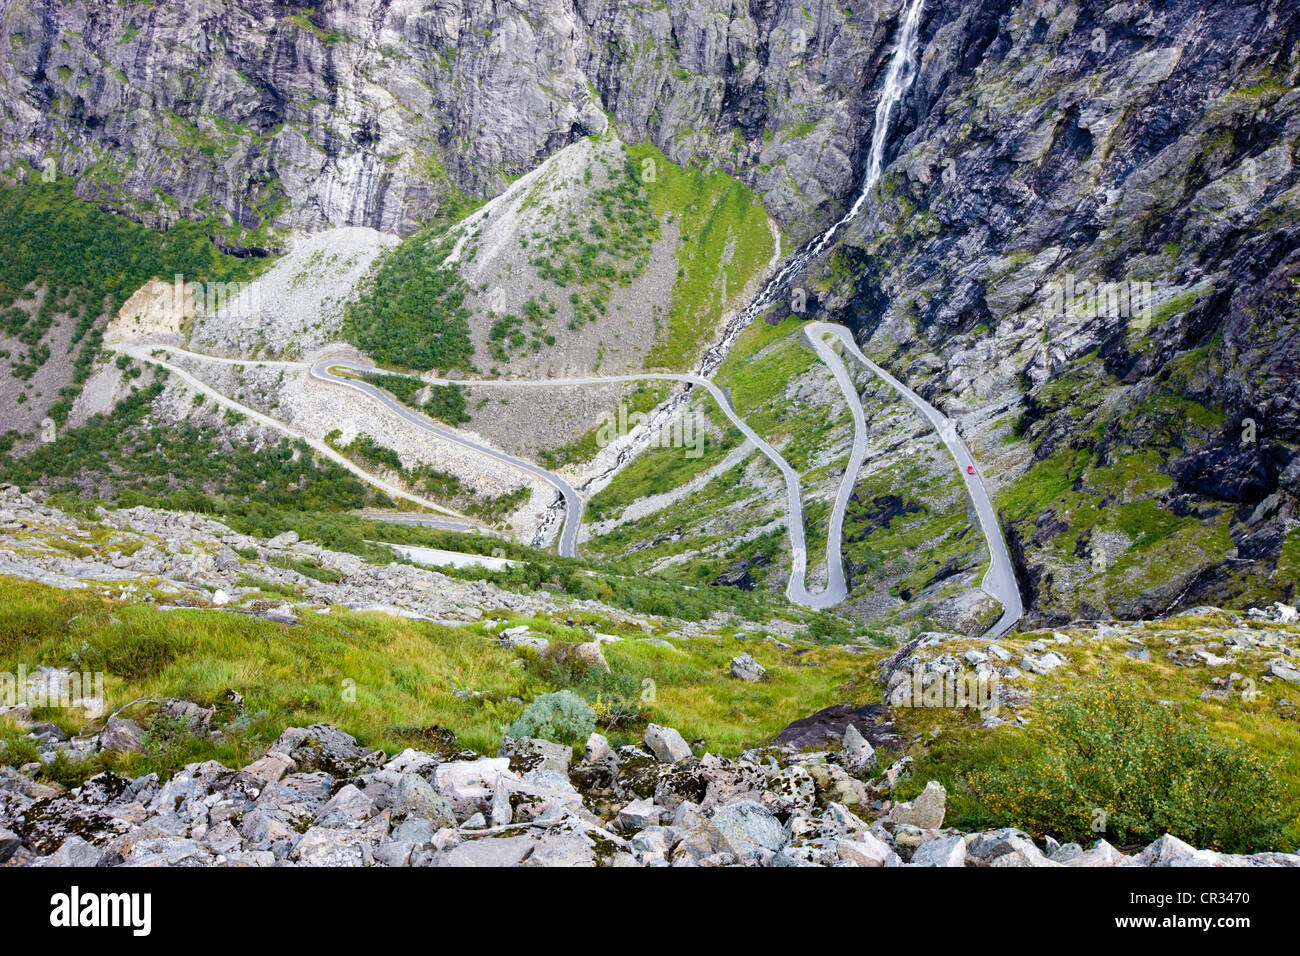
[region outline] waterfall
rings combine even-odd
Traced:
[[[807,243],[766,285],[720,343],[706,354],[699,371],[707,375],[721,363],[735,338],[752,319],[771,305],[788,280],[804,270],[810,262],[824,251],[841,228],[857,217],[868,196],[883,174],[884,158],[895,109],[916,76],[920,23],[924,0],[905,0],[907,6],[903,12],[896,45],[886,72],[884,83],[876,108],[867,168],[857,197],[845,215],[818,236]]]

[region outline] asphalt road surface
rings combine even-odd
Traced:
[[[1023,617],[1023,606],[1010,555],[978,464],[950,420],[912,390],[868,358],[860,350],[850,331],[842,325],[814,322],[805,327],[805,335],[819,340],[830,334],[839,340],[851,358],[891,386],[937,431],[958,467],[976,511],[981,530],[987,541],[992,561],[980,585],[983,590],[1002,604],[1004,614],[984,636],[994,638],[1006,633]]]

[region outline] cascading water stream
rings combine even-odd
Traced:
[[[808,243],[787,262],[766,285],[728,331],[723,340],[707,352],[698,373],[707,376],[718,367],[741,330],[756,316],[772,304],[789,279],[805,270],[809,263],[824,251],[842,227],[857,217],[868,196],[883,174],[885,154],[895,110],[916,76],[921,16],[925,0],[906,0],[896,46],[887,69],[883,88],[876,106],[867,169],[857,197],[844,216]]]

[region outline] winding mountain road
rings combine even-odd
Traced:
[[[193,390],[211,399],[217,404],[295,439],[304,441],[315,451],[392,497],[411,502],[444,516],[438,522],[443,529],[467,532],[477,531],[479,527],[463,516],[433,501],[406,491],[399,486],[364,470],[323,442],[282,422],[233,399],[214,389],[183,368],[160,358],[153,353],[160,350],[193,358],[233,365],[305,368],[305,363],[223,359],[174,347],[150,343],[141,345],[109,344],[108,349],[125,353],[138,360],[156,365],[175,375]]]
[[[565,517],[559,543],[560,556],[577,557],[577,537],[584,505],[581,496],[565,479],[532,463],[468,438],[407,407],[386,391],[357,376],[377,370],[347,360],[326,358],[310,366],[310,376],[314,379],[355,390],[378,402],[390,413],[438,437],[474,451],[521,471],[542,479],[557,489],[564,503]],[[337,374],[334,369],[341,369],[353,374]]]
[[[707,378],[683,373],[640,373],[627,375],[533,380],[482,380],[435,378],[425,380],[436,385],[493,386],[528,388],[545,388],[637,382],[651,380],[684,382],[707,390],[730,421],[782,472],[790,505],[789,530],[794,566],[786,592],[790,600],[810,607],[825,608],[840,602],[846,595],[841,561],[830,562],[839,573],[826,590],[816,594],[808,592],[805,585],[807,557],[799,476],[778,452],[755,432],[735,410],[726,391]],[[324,359],[311,366],[312,378],[351,388],[367,395],[395,414],[441,437],[445,437],[542,478],[558,489],[564,497],[566,512],[559,548],[561,556],[575,557],[583,505],[581,498],[566,480],[537,466],[483,445],[457,436],[404,406],[389,393],[356,376],[376,370],[348,360]]]
[[[758,435],[736,411],[727,392],[707,377],[682,373],[655,373],[534,380],[425,379],[431,384],[528,388],[573,387],[658,380],[684,383],[706,390],[735,427],[779,469],[785,482],[789,511],[788,529],[792,567],[785,593],[793,603],[821,610],[845,601],[848,593],[841,550],[844,517],[866,454],[866,421],[861,401],[844,361],[828,339],[837,341],[849,358],[887,383],[938,432],[963,477],[992,557],[980,587],[1003,606],[1003,614],[985,636],[996,637],[1011,629],[1024,614],[1010,556],[978,465],[948,418],[862,353],[846,326],[811,321],[802,330],[803,340],[829,368],[847,403],[854,425],[853,445],[830,515],[826,547],[826,586],[818,593],[807,590],[808,552],[799,475],[775,448]],[[185,370],[158,358],[153,349],[228,365],[281,367],[308,371],[311,379],[357,391],[382,405],[390,413],[427,432],[545,481],[557,490],[564,520],[557,549],[562,556],[575,557],[584,504],[581,495],[566,479],[535,464],[469,438],[409,408],[362,376],[377,369],[346,358],[324,358],[313,362],[233,359],[196,353],[179,347],[152,344],[116,347],[138,359],[161,365],[181,377],[188,385],[259,422],[308,441],[313,448],[396,497],[411,500],[450,516],[449,527],[455,527],[458,515],[366,473],[325,444],[215,391]]]
[[[958,466],[990,552],[990,565],[981,582],[981,589],[1002,604],[1003,612],[1000,618],[983,636],[993,638],[1006,634],[1023,616],[1023,606],[1011,558],[978,463],[950,420],[911,389],[868,358],[859,348],[851,332],[842,325],[814,322],[804,328],[805,337],[822,342],[829,335],[837,339],[852,359],[888,384],[934,428]],[[842,485],[841,498],[847,503]],[[837,510],[842,506],[837,498]]]

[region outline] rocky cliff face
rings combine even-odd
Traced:
[[[1,5],[4,161],[56,159],[60,172],[77,177],[80,190],[153,223],[214,212],[233,231],[266,242],[263,226],[363,225],[403,233],[446,206],[454,191],[489,196],[563,146],[604,126],[608,110],[632,142],[650,137],[675,161],[708,163],[744,176],[763,192],[775,217],[807,233],[852,189],[870,110],[870,91],[896,10],[875,0],[807,7],[708,0],[679,3],[535,0],[512,4],[418,3],[413,0],[327,0],[312,5],[214,0],[161,5],[5,0]]]
[[[832,257],[819,267],[826,311],[854,327],[882,361],[963,421],[1002,492],[999,503],[1021,551],[1022,577],[1039,614],[1057,619],[1079,613],[1151,614],[1177,603],[1255,589],[1291,594],[1297,545],[1297,419],[1294,381],[1300,357],[1296,328],[1299,95],[1295,89],[1300,18],[1293,3],[1063,3],[1054,1],[934,7],[928,15],[921,69],[895,140],[893,164]]]
[[[367,0],[305,4],[212,0],[160,5],[16,1],[2,4],[7,159],[57,157],[60,171],[78,178],[82,195],[97,196],[151,221],[214,212],[233,228],[257,233],[261,226],[365,225],[404,232],[446,203],[452,190],[490,194],[558,148],[605,125],[599,104],[577,65],[576,24],[569,4],[544,0],[519,6]]]

